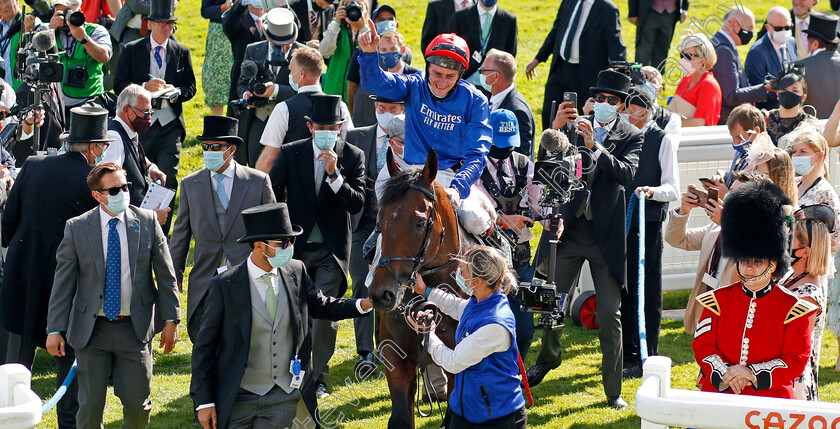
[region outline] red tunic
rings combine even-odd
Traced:
[[[746,387],[741,393],[747,395],[787,398],[793,398],[793,380],[803,373],[811,351],[811,329],[808,316],[819,309],[816,305],[799,299],[784,288],[778,287],[772,282],[762,290],[753,292],[738,282],[700,295],[696,299],[704,308],[696,329],[693,345],[696,360],[701,369],[701,386],[703,391],[733,393],[730,387],[721,381],[729,366],[739,364],[747,366],[756,375],[756,382]]]

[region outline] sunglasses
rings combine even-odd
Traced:
[[[496,73],[500,71],[492,69],[487,69],[481,68],[477,71],[480,73],[490,72],[491,73]]]
[[[681,58],[689,60],[702,58],[702,55],[689,53],[690,52],[681,52],[680,54]]]
[[[770,25],[771,28],[775,31],[783,31],[792,30],[793,26],[792,25],[780,26],[776,26]]]
[[[132,110],[134,110],[137,115],[142,117],[145,118],[149,118],[153,115],[154,111],[154,110],[151,109],[147,111],[143,111],[133,106],[130,106]]]
[[[207,151],[218,151],[222,150],[231,146],[231,144],[223,143],[201,143],[202,150]]]
[[[122,192],[128,192],[132,182],[128,182],[125,184],[109,188],[100,189],[96,189],[97,192],[102,193],[106,193],[111,196],[115,196]]]
[[[602,93],[598,93],[593,97],[595,102],[600,103],[606,102],[611,105],[618,105],[622,102],[619,97],[611,95],[606,95]]]
[[[281,249],[285,249],[294,244],[295,240],[294,238],[285,238],[287,239],[272,240],[272,242],[276,242],[279,243],[279,246],[273,246],[269,243],[268,246],[276,249],[278,248]]]

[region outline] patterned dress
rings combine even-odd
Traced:
[[[828,205],[834,209],[836,218],[835,231],[832,235],[832,251],[834,255],[834,259],[835,267],[840,268],[840,261],[837,251],[840,246],[840,201],[835,191],[829,182],[823,178],[821,178],[799,198],[799,205],[802,206],[820,204]],[[832,274],[833,278],[827,278],[827,289],[824,294],[826,297],[825,317],[824,322],[825,328],[835,334],[835,336],[840,335],[840,276]]]
[[[794,380],[794,391],[795,399],[814,401],[819,401],[818,390],[818,382],[819,360],[823,330],[825,322],[825,313],[821,311],[816,317],[816,321],[811,334],[812,339],[811,354],[809,361],[802,375],[798,377]],[[809,297],[815,300],[820,306],[820,308],[825,308],[825,296],[823,293],[823,288],[819,285],[811,283],[805,283],[788,289],[801,299]]]
[[[205,49],[205,60],[202,66],[202,85],[205,95],[204,103],[209,107],[217,105],[227,105],[229,96],[231,69],[233,65],[233,57],[230,43],[223,31],[222,24],[209,21]]]

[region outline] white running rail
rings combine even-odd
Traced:
[[[674,389],[670,388],[671,366],[671,359],[663,356],[651,356],[645,361],[643,369],[643,382],[636,394],[636,413],[642,420],[641,429],[663,429],[672,426],[712,429],[765,429],[769,428],[792,429],[840,429],[840,404],[748,396]]]

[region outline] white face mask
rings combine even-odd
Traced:
[[[775,43],[779,45],[785,44],[790,37],[792,33],[790,30],[784,30],[782,31],[776,31],[772,32],[771,36],[771,40]]]

